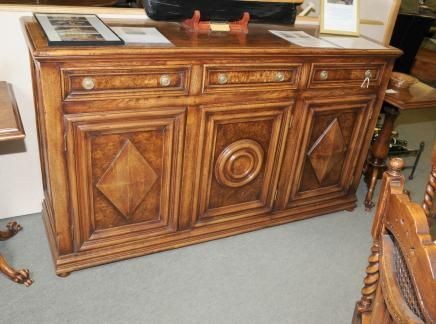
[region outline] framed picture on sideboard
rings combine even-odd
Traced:
[[[360,11],[359,0],[321,0],[320,33],[359,36]]]

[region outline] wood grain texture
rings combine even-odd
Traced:
[[[434,108],[436,107],[436,89],[426,84],[421,82],[417,82],[408,88],[404,88],[400,89],[395,88],[396,93],[392,93],[386,94],[385,101],[392,105],[401,110],[411,109]]]
[[[436,186],[436,140],[433,144],[433,149],[431,169],[428,181],[425,190],[424,199],[422,203],[423,208],[429,223],[430,228],[433,221],[433,219],[436,215],[435,207],[436,205],[434,201],[435,200]]]
[[[390,323],[434,323],[436,319],[436,310],[434,306],[436,302],[436,282],[435,278],[436,244],[432,240],[424,211],[422,207],[415,203],[411,202],[408,195],[404,194],[404,178],[399,171],[404,167],[404,162],[400,159],[394,159],[390,163],[389,170],[384,174],[380,196],[373,224],[372,232],[374,244],[377,248],[376,258],[370,257],[368,269],[377,268],[378,272],[368,271],[368,275],[365,279],[365,285],[362,291],[362,299],[357,305],[354,321],[361,317],[363,323],[380,323],[380,318],[388,318]]]
[[[48,47],[40,28],[32,21],[25,19],[26,35],[31,55],[39,138],[45,186],[44,217],[57,274],[61,275],[88,267],[210,240],[354,207],[357,203],[355,193],[371,135],[388,81],[394,58],[399,52],[393,49],[369,51],[301,48],[287,43],[271,34],[272,25],[252,25],[249,34],[212,33],[208,35],[187,32],[174,23],[146,23],[141,26],[156,26],[176,46],[168,47],[127,45],[118,47]],[[314,66],[332,69],[335,83],[311,87]],[[369,69],[375,74],[369,88],[360,88],[365,72]],[[132,23],[117,21],[118,26]],[[168,76],[163,85],[161,76]]]
[[[12,87],[2,80],[0,83],[0,142],[3,141],[22,139],[25,137],[25,132],[22,124],[21,119],[16,102],[15,98],[12,91]]]

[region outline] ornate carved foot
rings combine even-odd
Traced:
[[[14,221],[15,222],[9,222],[6,227],[7,227],[7,231],[0,231],[0,240],[3,240],[1,241],[8,239],[12,237],[22,229],[21,225]]]
[[[26,269],[16,270],[9,265],[4,257],[0,254],[0,271],[4,273],[7,276],[13,281],[20,284],[24,284],[26,287],[30,286],[33,282],[34,281],[30,279],[30,274],[28,269]]]

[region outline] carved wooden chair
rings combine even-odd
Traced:
[[[404,165],[402,159],[391,159],[389,171],[384,172],[381,192],[372,228],[373,243],[362,291],[362,299],[357,303],[352,323],[436,323],[436,245],[431,238],[425,213],[422,207],[410,201],[409,196],[404,193],[404,179],[400,171]]]
[[[436,140],[433,144],[432,165],[428,182],[425,192],[424,200],[422,205],[430,226],[436,226],[435,222],[436,214],[436,204],[434,203],[436,188]]]

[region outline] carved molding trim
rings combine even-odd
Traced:
[[[235,188],[243,186],[253,181],[259,174],[264,163],[264,151],[260,144],[254,140],[244,139],[235,142],[226,147],[221,153],[218,158],[215,167],[215,176],[217,181],[222,185]]]
[[[130,140],[127,140],[108,169],[97,183],[97,187],[112,203],[121,213],[127,220],[131,216],[142,201],[158,178],[156,173]]]
[[[346,149],[346,143],[338,120],[336,117],[329,125],[320,137],[316,141],[308,152],[308,156],[318,181],[321,185],[327,176],[337,164],[344,160]]]

